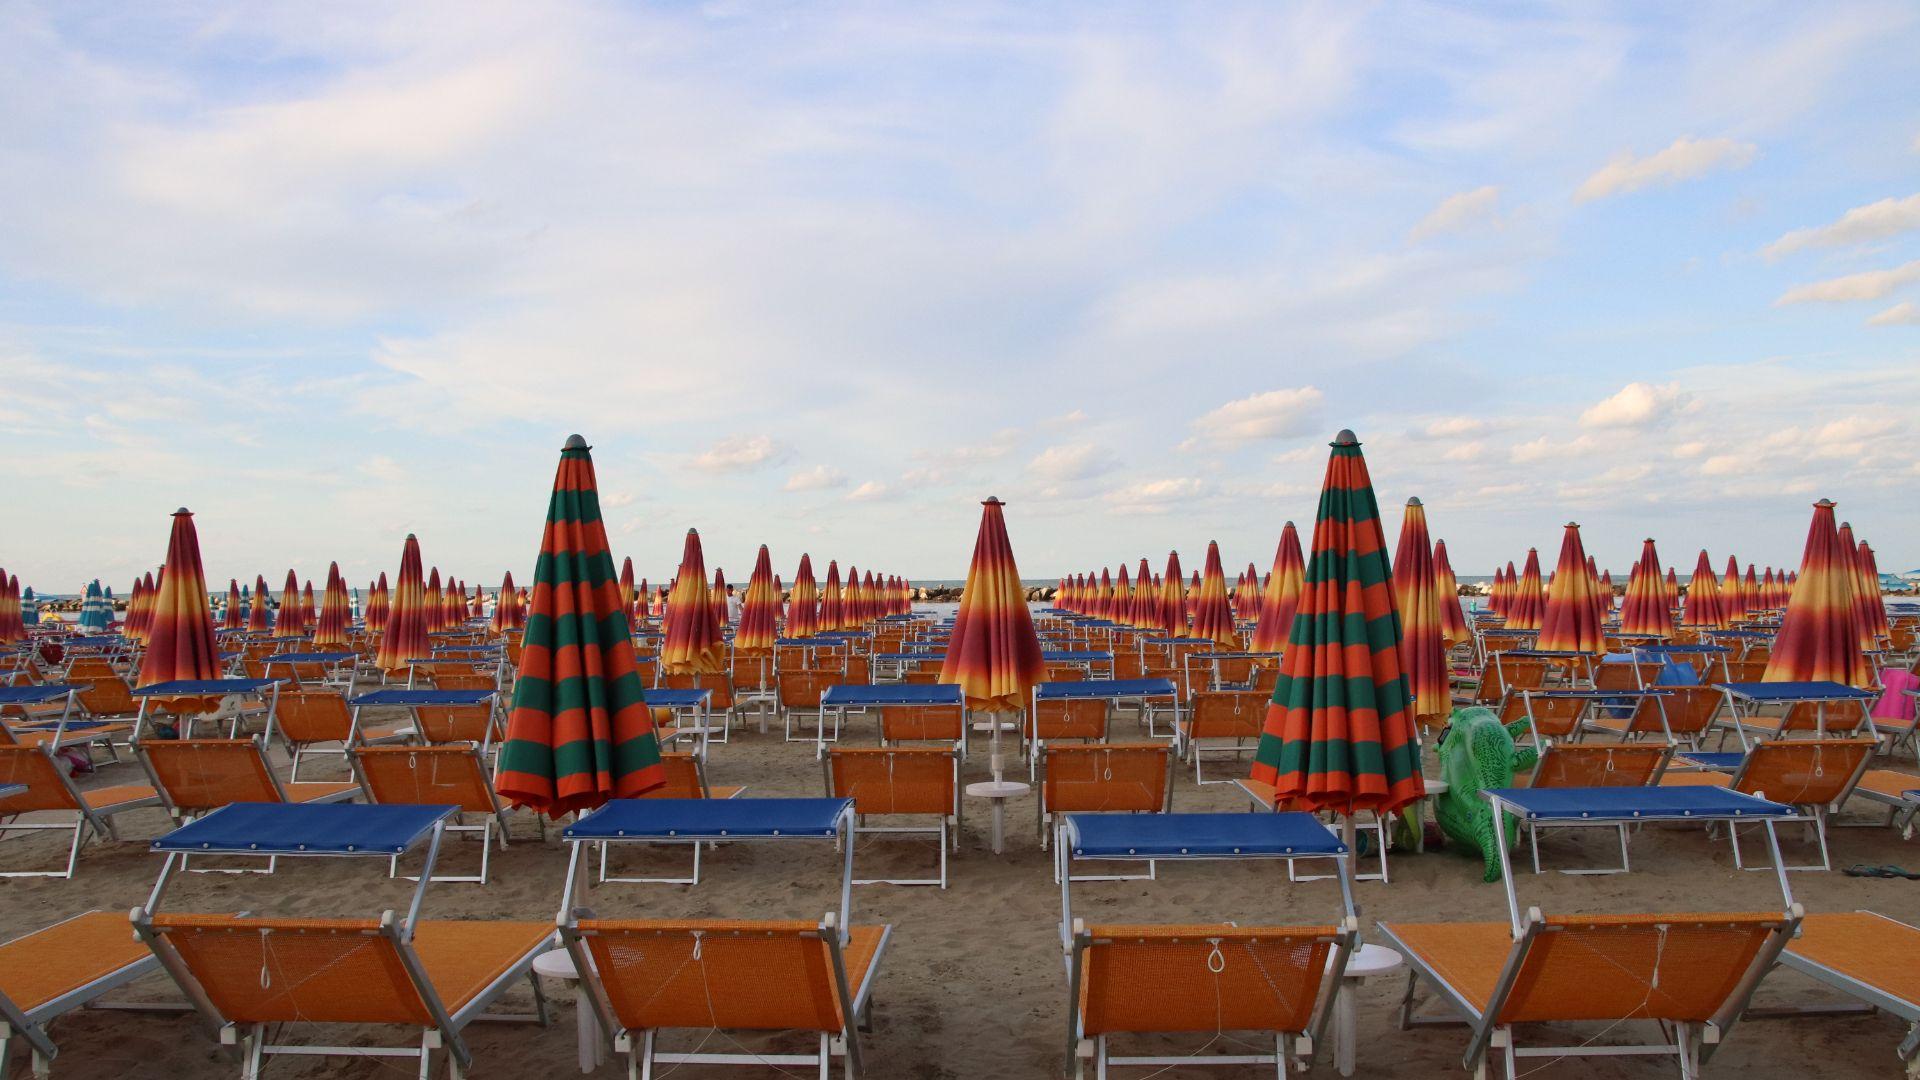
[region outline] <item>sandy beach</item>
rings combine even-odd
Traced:
[[[987,816],[972,804],[949,888],[866,886],[854,891],[855,922],[888,922],[895,932],[876,984],[875,1028],[865,1042],[870,1076],[906,1078],[1055,1077],[1065,1075],[1065,984],[1057,935],[1059,901],[1028,798],[1009,805],[1008,852],[996,858],[987,847]],[[1633,840],[1633,872],[1614,876],[1520,875],[1521,901],[1552,913],[1688,910],[1776,910],[1779,898],[1770,875],[1735,871],[1727,845],[1696,828],[1651,828]],[[709,854],[700,886],[611,885],[595,888],[590,903],[604,916],[816,918],[834,904],[839,863],[824,845],[736,845]],[[1075,885],[1076,912],[1093,921],[1331,922],[1339,902],[1332,882],[1289,884],[1281,864],[1162,866],[1159,881]],[[83,1010],[56,1022],[58,1078],[226,1077],[238,1069],[188,1016]],[[1901,1024],[1883,1015],[1742,1022],[1709,1066],[1709,1076],[1894,1076]],[[407,882],[389,882],[377,861],[287,864],[275,875],[183,875],[171,891],[167,910],[363,916],[406,903]],[[87,909],[125,909],[144,901],[161,861],[136,842],[89,845],[72,880],[12,880],[0,885],[0,934],[9,938]],[[427,917],[548,920],[556,913],[566,858],[551,826],[543,845],[530,818],[516,814],[513,846],[494,855],[489,885],[438,883],[428,891]],[[1478,861],[1454,852],[1394,855],[1391,884],[1360,883],[1361,921],[1503,919],[1501,887],[1479,881]],[[1463,1028],[1396,1029],[1395,1007],[1404,982],[1397,976],[1369,981],[1360,993],[1358,1077],[1444,1076],[1459,1071]],[[569,1076],[576,1072],[573,994],[552,984],[553,1026],[478,1023],[468,1029],[477,1077]],[[711,783],[748,785],[747,796],[821,794],[821,771],[808,747],[749,727],[712,752]],[[1920,917],[1920,883],[1847,878],[1838,871],[1792,874],[1795,896],[1811,912],[1871,909],[1911,922]],[[864,838],[856,856],[859,874],[924,874],[935,858],[930,838]],[[1865,862],[1916,865],[1915,847],[1884,828],[1833,831],[1835,867]],[[271,1076],[369,1078],[407,1074],[396,1061],[279,1058],[268,1065]],[[1535,1062],[1543,1077],[1594,1078],[1666,1076],[1670,1067],[1642,1059]],[[1549,866],[1595,866],[1610,857],[1610,835],[1560,836],[1544,848]],[[1228,783],[1195,788],[1190,771],[1176,779],[1175,810],[1240,810],[1245,802]],[[1836,999],[1795,973],[1775,970],[1757,996],[1761,1006]],[[9,868],[55,862],[62,850],[51,836],[8,840],[0,849]],[[168,823],[157,809],[120,818],[129,840],[157,835]],[[780,1074],[772,1070],[682,1066],[671,1074],[682,1078]],[[174,995],[163,975],[122,990],[121,999],[161,999]],[[478,851],[463,841],[443,856],[447,871],[472,872]],[[639,855],[660,871],[679,872],[687,853],[676,848]],[[134,782],[137,765],[105,765],[87,785]],[[1271,1075],[1248,1067],[1163,1071],[1163,1077]],[[713,1034],[708,1050],[729,1039],[755,1049],[785,1046],[779,1037]],[[1206,1038],[1166,1038],[1155,1053],[1199,1050]],[[338,1040],[390,1045],[394,1032],[369,1029]],[[873,743],[873,723],[855,721],[847,733],[850,746]],[[979,741],[965,778],[984,779],[988,755]],[[619,1076],[624,1064],[609,1061],[596,1075]],[[521,988],[506,1003],[524,1008],[530,996]],[[1337,1075],[1323,1052],[1315,1074]],[[1115,733],[1125,738],[1134,721],[1121,719]],[[1223,759],[1215,775],[1239,775]],[[1576,1041],[1598,1029],[1568,1029]]]

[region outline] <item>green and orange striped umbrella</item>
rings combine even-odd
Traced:
[[[149,594],[148,641],[135,682],[136,688],[180,680],[209,680],[221,677],[221,661],[214,632],[197,536],[191,513],[185,507],[174,512],[167,554],[157,589]],[[218,706],[219,696],[205,698],[161,700],[158,704],[167,711],[181,714],[207,712]]]
[[[511,572],[507,571],[497,594],[495,606],[489,627],[496,633],[508,633],[522,629],[525,624],[525,612],[521,606],[519,592],[515,586]]]
[[[1512,630],[1536,631],[1540,628],[1545,609],[1545,598],[1537,549],[1530,548],[1525,564],[1517,583],[1511,583],[1506,611],[1505,628]]]
[[[403,547],[403,554],[386,615],[384,629],[376,649],[375,665],[389,675],[407,672],[410,659],[429,655],[429,614],[425,584],[422,577],[422,561],[419,543],[415,534],[408,534]]]
[[[246,603],[243,597],[241,587],[236,579],[230,579],[230,585],[223,618],[223,629],[238,630],[244,629],[247,617]]]
[[[1032,686],[1044,679],[1045,667],[1006,528],[1002,501],[992,497],[982,503],[984,508],[969,569],[939,678],[942,683],[960,685],[969,708],[986,712],[1006,713],[1024,710]]]
[[[823,632],[837,631],[845,627],[845,606],[837,560],[830,560],[829,568],[822,591],[819,609],[819,629]]]
[[[1855,620],[1859,630],[1862,651],[1870,652],[1877,648],[1877,642],[1865,601],[1864,584],[1858,563],[1858,551],[1857,542],[1849,522],[1841,522],[1837,532],[1840,564],[1852,584],[1852,594],[1854,598]],[[1874,592],[1877,596],[1877,581]]]
[[[1185,598],[1185,583],[1177,551],[1169,552],[1167,566],[1159,592],[1158,603],[1150,629],[1168,637],[1179,637],[1185,633],[1187,626],[1187,612]]]
[[[1444,539],[1434,543],[1433,556],[1437,597],[1439,601],[1441,636],[1444,648],[1450,649],[1471,639],[1473,635],[1460,602],[1457,577],[1451,566]]]
[[[1304,588],[1250,775],[1276,787],[1276,804],[1346,813],[1362,809],[1390,813],[1419,799],[1425,791],[1415,754],[1415,727],[1400,657],[1401,630],[1376,502],[1358,440],[1348,430],[1334,439],[1315,526]]]
[[[1416,497],[1407,501],[1392,567],[1392,589],[1401,620],[1400,667],[1405,675],[1415,723],[1437,727],[1444,724],[1451,712],[1451,685],[1442,630],[1441,607],[1447,598],[1441,593],[1423,503]]]
[[[1646,538],[1643,543],[1642,553],[1630,574],[1621,612],[1620,631],[1623,635],[1665,638],[1673,634],[1673,613],[1667,599],[1658,555],[1653,538]]]
[[[1305,570],[1304,558],[1294,522],[1288,521],[1284,526],[1276,552],[1270,578],[1262,595],[1262,609],[1250,646],[1254,652],[1280,652],[1285,648],[1303,589]]]
[[[741,617],[735,633],[734,646],[736,652],[753,653],[766,653],[774,648],[778,630],[777,626],[780,610],[779,597],[775,587],[768,547],[761,544],[742,604]]]
[[[1842,561],[1833,503],[1824,499],[1816,503],[1801,567],[1762,679],[1768,682],[1830,681],[1864,687],[1874,684],[1874,667],[1860,647],[1854,580],[1849,577]]]
[[[1686,625],[1713,629],[1725,629],[1729,624],[1725,605],[1720,594],[1719,581],[1712,568],[1708,552],[1702,549],[1687,587],[1681,622]]]
[[[297,638],[305,635],[304,620],[301,610],[298,578],[294,571],[289,570],[280,595],[273,636],[277,638]]]
[[[821,631],[818,606],[818,591],[809,554],[803,553],[800,559],[791,595],[788,599],[784,632],[786,637],[798,639],[812,637]]]
[[[1231,650],[1240,647],[1228,598],[1223,568],[1217,542],[1210,541],[1194,608],[1191,636],[1208,639],[1223,649]]]
[[[1547,597],[1536,645],[1540,650],[1605,654],[1601,612],[1596,594],[1596,581],[1590,574],[1578,524],[1570,521],[1565,527],[1562,547],[1556,567],[1553,585]]]
[[[720,635],[720,628],[713,616],[711,592],[705,574],[703,553],[697,530],[688,529],[682,559],[666,610],[664,636],[659,655],[660,671],[668,673],[715,673],[726,669],[725,645]]]
[[[634,798],[662,786],[666,779],[651,710],[646,703],[633,645],[629,610],[623,605],[600,511],[589,446],[577,435],[569,437],[561,454],[535,569],[533,593],[506,736],[499,759],[496,789],[509,802],[555,816],[601,805],[614,798]],[[702,574],[681,577],[705,585]]]
[[[313,636],[313,645],[317,648],[332,646],[345,646],[348,641],[348,630],[350,619],[350,598],[336,561],[330,565]]]
[[[368,630],[373,633],[379,633],[385,630],[390,610],[391,600],[389,584],[383,570],[370,589],[364,620]]]
[[[1880,585],[1880,577],[1875,554],[1866,541],[1861,540],[1857,546],[1856,564],[1859,572],[1860,587],[1855,594],[1867,613],[1869,628],[1878,640],[1890,638],[1891,630]]]

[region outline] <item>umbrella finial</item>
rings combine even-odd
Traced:
[[[562,450],[583,450],[590,449],[584,437],[577,433],[569,436],[565,442]]]
[[[1358,442],[1357,438],[1351,429],[1342,429],[1335,437],[1332,446],[1357,446]]]
[[[1826,508],[1833,508],[1836,504],[1831,500],[1823,498],[1814,504],[1817,508],[1823,507]]]
[[[996,496],[991,495],[981,503],[984,506],[1006,505]]]
[[[1417,496],[1408,498],[1406,505],[1410,507],[1418,507],[1423,505],[1421,500]]]
[[[184,515],[191,516],[191,512],[185,507],[180,507],[175,512],[173,516],[179,516]]]
[[[1566,528],[1579,528],[1578,522],[1570,521],[1566,523]]]

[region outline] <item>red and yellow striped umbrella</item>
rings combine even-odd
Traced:
[[[1125,564],[1121,565],[1114,589],[1114,614],[1109,617],[1114,621],[1142,629],[1156,629],[1160,623],[1161,597],[1145,557],[1139,560],[1137,571],[1130,586],[1127,579]]]
[[[4,570],[0,570],[0,644],[12,644],[25,639],[27,633],[22,612],[21,593],[17,577],[8,575]]]
[[[830,560],[829,569],[822,592],[819,613],[819,627],[822,632],[838,631],[846,627],[844,598],[837,560]]]
[[[742,653],[765,653],[774,649],[780,607],[767,546],[761,544],[742,604],[741,616],[734,638],[734,651]]]
[[[1184,613],[1188,621],[1192,619],[1196,611],[1201,584],[1200,571],[1194,570],[1191,576],[1191,580],[1184,594]]]
[[[1504,615],[1508,593],[1507,584],[1507,574],[1497,565],[1488,590],[1488,610],[1499,615]]]
[[[1867,609],[1863,578],[1858,562],[1858,543],[1852,531],[1850,523],[1842,522],[1837,530],[1840,564],[1852,583],[1856,625],[1858,626],[1862,651],[1871,652],[1877,648],[1877,642],[1871,619]],[[1874,595],[1879,592],[1875,582]]]
[[[1140,625],[1135,621],[1138,617],[1134,601],[1134,591],[1131,584],[1127,567],[1123,563],[1119,568],[1113,587],[1114,596],[1125,617],[1113,620],[1131,625]]]
[[[1720,595],[1719,582],[1712,569],[1708,552],[1702,549],[1686,590],[1682,623],[1691,626],[1713,629],[1724,629],[1729,625],[1724,604]]]
[[[136,688],[180,680],[212,680],[221,676],[221,661],[217,647],[195,526],[190,512],[182,507],[174,513],[167,553],[158,588],[150,595],[150,617],[146,626],[148,641],[135,682]],[[179,713],[208,711],[219,704],[219,696],[202,699],[176,699],[164,702],[166,710]]]
[[[1183,635],[1187,628],[1187,612],[1185,598],[1185,582],[1177,552],[1170,552],[1165,573],[1159,594],[1159,603],[1150,630],[1168,637],[1178,637]]]
[[[1399,612],[1401,629],[1400,667],[1406,677],[1415,723],[1427,726],[1443,726],[1451,712],[1451,685],[1442,630],[1441,608],[1450,598],[1441,593],[1424,508],[1418,498],[1408,499],[1392,566],[1392,589]]]
[[[1400,659],[1400,626],[1377,506],[1359,443],[1349,431],[1342,431],[1333,443],[1314,532],[1302,599],[1288,642],[1250,775],[1275,786],[1277,804],[1351,814],[1360,808],[1389,813],[1420,799],[1425,789],[1415,754],[1415,727]]]
[[[277,638],[296,638],[304,636],[305,632],[297,575],[289,569],[280,595],[273,636]]]
[[[476,584],[468,604],[468,617],[477,620],[485,617],[487,613],[484,590],[482,586]]]
[[[1208,639],[1225,650],[1238,649],[1239,642],[1229,602],[1223,568],[1217,542],[1210,541],[1199,588],[1195,600],[1191,636]]]
[[[860,572],[856,566],[850,565],[843,593],[843,629],[856,630],[862,626],[864,613],[864,595],[861,583]]]
[[[444,596],[446,629],[456,629],[467,620],[467,604],[463,580],[457,581],[450,578]]]
[[[313,644],[316,648],[347,645],[350,616],[350,597],[336,561],[330,567],[313,636]]]
[[[1673,634],[1673,613],[1667,598],[1655,542],[1651,537],[1643,541],[1642,554],[1630,574],[1621,614],[1620,631],[1623,635],[1665,638]]]
[[[659,655],[660,671],[670,673],[715,673],[726,669],[725,643],[721,638],[719,625],[713,617],[711,591],[705,575],[703,553],[697,530],[688,529],[682,560],[667,607],[663,642]]]
[[[1729,554],[1726,566],[1720,585],[1722,606],[1729,626],[1744,620],[1751,605],[1746,596],[1736,557]]]
[[[272,630],[274,623],[273,614],[269,600],[269,593],[263,576],[257,575],[253,591],[247,626],[249,633],[263,633]]]
[[[1605,648],[1600,607],[1596,595],[1596,581],[1589,573],[1578,523],[1569,522],[1565,527],[1562,547],[1556,567],[1553,585],[1548,594],[1536,644],[1540,650],[1604,654]]]
[[[1668,566],[1665,573],[1663,586],[1669,606],[1677,612],[1681,603],[1681,593],[1674,567]]]
[[[1742,594],[1747,606],[1749,615],[1757,614],[1768,606],[1759,584],[1755,565],[1750,562],[1746,568],[1742,588]]]
[[[388,621],[391,604],[391,594],[385,572],[383,570],[370,590],[365,616],[365,623],[369,632],[378,634],[384,631]]]
[[[496,633],[509,633],[522,629],[525,624],[525,613],[520,603],[519,593],[515,586],[511,572],[506,571],[496,597],[495,607],[489,627]]]
[[[870,569],[865,575],[863,583],[863,588],[865,592],[866,616],[865,621],[870,622],[885,615],[884,604],[881,592],[877,589],[875,577]]]
[[[1234,599],[1235,617],[1242,622],[1249,622],[1257,620],[1260,610],[1262,582],[1258,570],[1251,561],[1243,572],[1245,583],[1236,594]]]
[[[1016,712],[1024,709],[1032,687],[1044,678],[1045,667],[1008,536],[1001,500],[991,497],[983,502],[984,509],[968,574],[940,674],[941,683],[960,685],[969,708],[987,712]]]
[[[132,595],[129,600],[127,623],[124,636],[143,644],[149,640],[152,611],[157,592],[154,574],[150,572],[141,579],[137,579]]]
[[[1614,584],[1610,570],[1602,572],[1598,584],[1598,600],[1601,616],[1603,623],[1611,614],[1616,600]]]
[[[444,602],[440,575],[437,566],[432,568],[426,584],[423,596],[428,632],[433,633],[445,629]]]
[[[799,562],[794,585],[787,606],[784,632],[787,637],[796,639],[812,637],[821,631],[818,606],[818,593],[809,554],[803,553]]]
[[[533,598],[495,787],[507,801],[555,816],[604,804],[611,798],[634,798],[661,786],[666,780],[651,710],[646,703],[633,646],[629,610],[622,603],[599,506],[596,480],[587,443],[575,434],[562,450],[535,570]],[[701,574],[689,575],[704,587]]]
[[[1545,611],[1545,597],[1541,577],[1538,549],[1530,548],[1523,570],[1517,584],[1511,587],[1506,614],[1505,628],[1512,630],[1539,630]]]
[[[1768,682],[1832,681],[1862,687],[1874,684],[1874,667],[1860,646],[1854,582],[1848,575],[1841,558],[1833,503],[1824,499],[1816,503],[1801,567],[1762,679]]]
[[[223,618],[223,629],[232,630],[240,630],[245,628],[247,615],[246,606],[238,580],[230,578],[230,585]]]
[[[426,589],[422,576],[422,561],[419,543],[414,534],[409,534],[404,542],[402,559],[387,610],[384,627],[376,652],[375,665],[389,675],[407,672],[410,659],[429,655],[428,611]]]
[[[1250,646],[1254,652],[1280,652],[1285,648],[1302,592],[1305,570],[1303,554],[1294,523],[1288,520],[1284,527],[1278,544],[1270,578],[1262,595],[1262,609]]]
[[[1436,588],[1440,611],[1441,638],[1445,648],[1450,649],[1471,639],[1473,635],[1460,602],[1457,578],[1451,565],[1444,540],[1437,540],[1434,545],[1433,554]]]
[[[727,584],[722,569],[716,568],[709,598],[709,604],[716,628],[716,632],[723,634],[729,623],[727,599]]]
[[[632,560],[630,556],[624,558],[619,578],[619,589],[621,601],[624,609],[631,613],[635,610],[636,594],[635,578]]]
[[[1121,621],[1113,618],[1114,606],[1113,582],[1108,568],[1103,567],[1100,572],[1099,583],[1095,592],[1091,612],[1099,619],[1114,621]]]
[[[1869,628],[1877,640],[1891,637],[1891,630],[1885,607],[1875,553],[1865,540],[1858,543],[1856,561],[1860,576],[1860,587],[1856,594],[1867,614]]]

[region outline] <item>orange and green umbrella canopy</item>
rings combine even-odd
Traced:
[[[1199,587],[1196,591],[1191,636],[1208,639],[1224,649],[1237,649],[1239,645],[1217,542],[1210,541]]]
[[[183,507],[174,513],[165,564],[158,587],[151,595],[148,641],[134,686],[142,687],[180,680],[208,680],[220,678],[221,664],[205,583],[199,545],[191,513]],[[177,701],[167,703],[171,711],[197,711],[217,705],[218,697],[192,703]]]
[[[672,673],[716,673],[726,668],[725,646],[720,635],[720,628],[713,616],[711,591],[705,574],[703,551],[697,531],[688,529],[683,555],[666,611],[664,637],[659,655],[660,671]]]
[[[1801,567],[1762,679],[1777,682],[1829,681],[1864,687],[1874,684],[1874,667],[1861,648],[1854,582],[1842,560],[1833,503],[1824,499],[1816,503]]]
[[[1009,540],[1001,501],[992,497],[982,503],[984,508],[968,573],[940,674],[941,683],[960,685],[969,708],[990,712],[1015,712],[1024,709],[1032,687],[1044,678],[1045,665]]]
[[[1446,661],[1441,608],[1446,599],[1440,592],[1424,506],[1418,498],[1408,499],[1392,566],[1392,590],[1401,620],[1400,667],[1406,678],[1414,719],[1432,726],[1442,726],[1451,711],[1450,673]]]
[[[1682,622],[1687,625],[1716,629],[1726,628],[1729,624],[1726,614],[1726,607],[1720,594],[1719,581],[1713,571],[1708,553],[1703,549],[1700,554],[1686,591]]]
[[[1467,624],[1459,598],[1457,578],[1451,566],[1444,539],[1434,543],[1433,558],[1443,646],[1448,649],[1472,639],[1472,630]]]
[[[1536,644],[1540,650],[1600,654],[1605,652],[1604,635],[1595,579],[1590,575],[1578,524],[1569,522],[1565,527],[1552,587],[1547,597]]]
[[[1285,648],[1303,589],[1305,566],[1301,546],[1294,523],[1290,521],[1285,523],[1278,545],[1270,578],[1262,594],[1262,609],[1250,647],[1255,652],[1279,652]]]
[[[1506,612],[1505,627],[1512,630],[1539,630],[1545,611],[1545,598],[1537,549],[1530,548],[1524,567],[1517,584],[1512,587]]]
[[[1420,798],[1425,790],[1415,754],[1415,725],[1400,659],[1401,628],[1377,505],[1360,446],[1350,431],[1342,431],[1333,443],[1315,526],[1303,593],[1268,709],[1251,776],[1276,787],[1276,805],[1295,805],[1312,810],[1392,812]]]
[[[765,653],[775,646],[779,609],[779,598],[776,592],[768,547],[761,545],[757,554],[755,564],[742,602],[741,617],[735,633],[734,646],[736,652]]]
[[[324,646],[343,646],[347,644],[350,615],[350,601],[347,589],[336,561],[330,565],[312,642],[316,648]]]
[[[813,636],[821,631],[818,607],[818,591],[809,555],[804,553],[800,559],[791,595],[788,599],[784,632],[788,638],[805,638]]]
[[[1666,638],[1673,634],[1673,614],[1667,598],[1661,567],[1654,540],[1649,537],[1643,541],[1643,550],[1630,575],[1621,613],[1620,632],[1625,635]]]
[[[561,452],[534,574],[533,591],[505,740],[499,758],[496,788],[506,801],[555,816],[602,805],[611,799],[638,797],[663,785],[666,779],[652,713],[646,701],[633,647],[629,608],[622,601],[600,511],[592,460],[584,438],[571,436]]]
[[[405,540],[401,562],[386,614],[384,628],[376,651],[375,666],[390,674],[406,671],[410,659],[429,655],[429,630],[426,588],[422,575],[422,561],[419,543],[415,535],[409,534]]]

